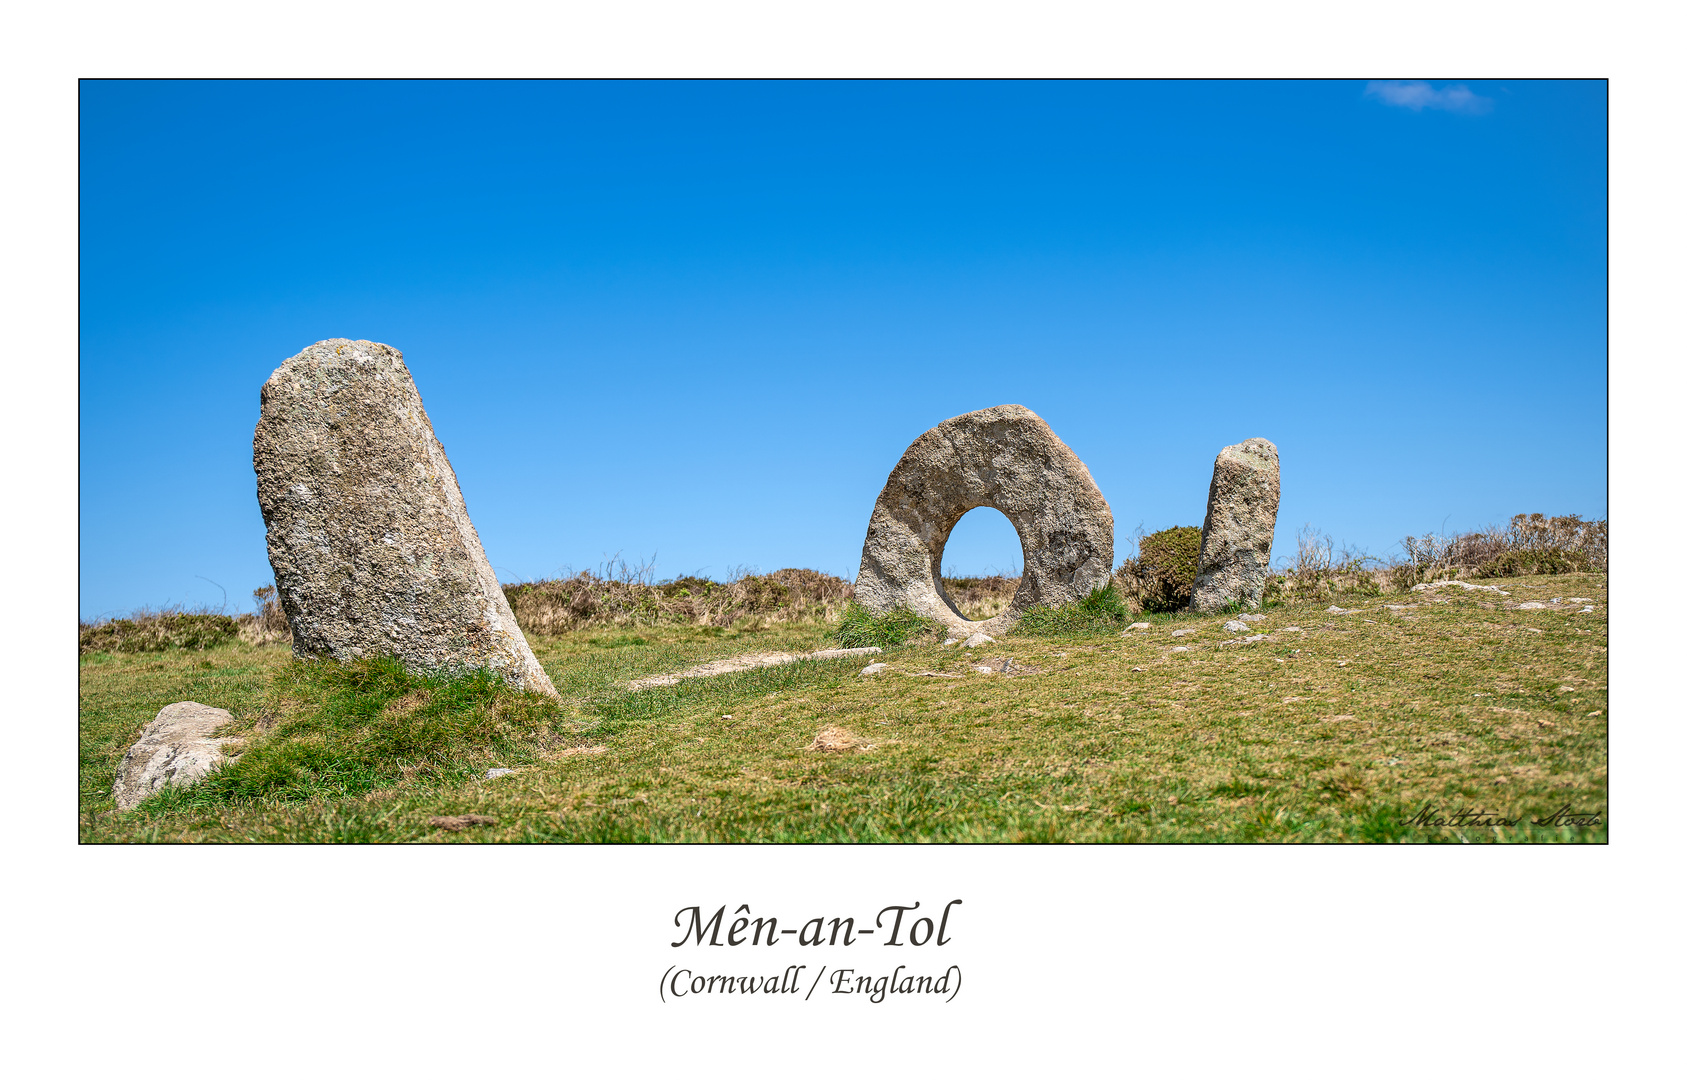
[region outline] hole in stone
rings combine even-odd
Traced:
[[[977,507],[964,514],[950,532],[940,557],[942,572],[939,591],[952,609],[969,621],[980,621],[994,617],[1008,606],[1018,588],[1023,564],[1023,545],[1015,527],[1000,511],[990,507]]]

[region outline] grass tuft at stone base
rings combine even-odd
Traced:
[[[874,615],[852,600],[845,609],[835,636],[841,647],[848,648],[899,646],[916,640],[937,637],[944,629],[933,621],[924,618],[910,610],[896,610],[883,615]]]
[[[1026,612],[1014,629],[1014,633],[1042,637],[1104,633],[1116,630],[1130,623],[1134,617],[1114,583],[1110,581],[1083,599],[1057,608],[1037,608]]]

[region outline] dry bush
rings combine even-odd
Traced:
[[[1021,578],[996,575],[974,578],[944,575],[941,579],[943,590],[960,613],[969,620],[980,621],[999,615],[1008,605],[1020,586]]]
[[[255,612],[235,616],[239,637],[250,645],[291,644],[291,630],[285,613],[280,603],[276,588],[272,585],[253,590],[253,597],[258,608]]]
[[[693,576],[659,582],[652,580],[649,565],[632,567],[624,563],[611,563],[601,572],[584,571],[566,578],[509,584],[503,589],[519,625],[528,634],[553,635],[588,626],[620,626],[662,624],[725,627],[744,617],[774,622],[835,621],[854,592],[851,582],[810,569],[788,568],[764,575],[740,573],[726,583]]]
[[[1271,602],[1322,600],[1338,594],[1376,595],[1381,592],[1388,579],[1389,571],[1376,559],[1345,544],[1338,551],[1331,537],[1307,523],[1297,532],[1295,557],[1292,563],[1278,566],[1267,582],[1264,599]]]
[[[203,650],[228,642],[237,636],[238,628],[235,619],[221,613],[172,609],[156,611],[142,609],[124,618],[79,624],[79,653],[110,652],[157,652],[172,648]]]
[[[1454,536],[1407,536],[1401,542],[1405,557],[1390,569],[1393,582],[1401,591],[1421,582],[1464,576],[1493,577],[1608,570],[1608,520],[1583,521],[1578,515],[1547,516],[1538,514],[1516,514],[1505,529],[1494,527]]]

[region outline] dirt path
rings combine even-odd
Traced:
[[[881,652],[880,647],[822,650],[804,654],[778,653],[753,653],[704,663],[679,672],[647,677],[633,681],[628,685],[634,690],[674,685],[683,679],[704,677],[792,663],[801,660],[818,660],[875,654]]]

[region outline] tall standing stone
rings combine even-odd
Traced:
[[[524,638],[487,559],[442,446],[436,438],[401,352],[381,343],[333,339],[319,342],[284,362],[263,386],[253,456],[270,560],[297,656],[340,660],[387,653],[420,670],[490,667],[518,688],[557,693]]]
[[[1269,562],[1280,495],[1280,475],[1278,449],[1267,439],[1253,438],[1223,449],[1216,458],[1203,529],[1196,576],[1190,603],[1191,610],[1203,613],[1223,611],[1236,602],[1249,609],[1260,606],[1269,571]]]

